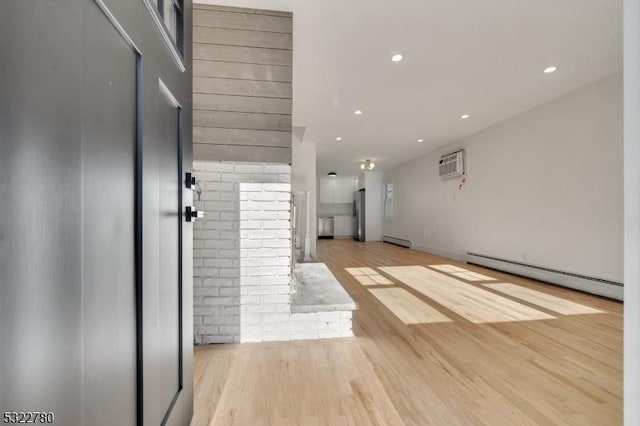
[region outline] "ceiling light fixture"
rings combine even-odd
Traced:
[[[362,113],[362,111],[360,110],[355,110],[354,113],[356,115],[361,115]]]
[[[467,119],[471,116],[468,114],[463,114],[465,115],[461,115],[461,119]]]
[[[403,60],[403,55],[401,54],[394,54],[391,59],[394,62],[399,62]]]
[[[545,68],[543,72],[546,74],[549,74],[554,72],[558,69],[557,68],[556,66],[547,66],[549,67]]]
[[[365,162],[360,165],[360,168],[363,170],[371,170],[375,167],[375,163],[370,160],[371,159],[366,159]]]
[[[342,137],[338,136],[337,138],[336,136],[336,141],[341,141],[342,139]]]
[[[328,175],[330,178],[335,178],[337,177],[337,173],[335,172],[329,172]]]
[[[424,140],[422,139],[418,139],[417,142],[420,143],[424,142]]]

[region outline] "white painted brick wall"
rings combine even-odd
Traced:
[[[207,162],[195,161],[194,172],[202,189],[199,199],[194,193],[194,204],[197,209],[205,212],[205,217],[194,222],[194,340],[196,344],[223,343],[240,342],[240,300],[241,296],[240,277],[240,203],[239,182],[254,182],[258,185],[264,184],[290,183],[291,167],[285,164],[228,162]],[[268,267],[288,267],[289,263],[279,259],[275,262],[266,261]],[[278,210],[265,212],[264,216],[270,219],[278,219]],[[275,250],[288,247],[286,240],[279,240],[278,247],[265,247]],[[281,194],[275,194],[270,201],[276,203],[285,201]],[[260,248],[257,241],[249,241],[247,246],[242,248]],[[277,228],[269,231],[277,238],[277,230],[286,228]],[[261,215],[257,215],[255,219],[262,220]]]
[[[290,226],[291,169],[289,165],[279,164],[224,162],[199,162],[194,162],[194,172],[202,188],[200,200],[194,195],[196,209],[205,211],[205,217],[194,224],[194,341],[198,344],[351,337],[351,312],[291,313],[290,296],[291,233]]]

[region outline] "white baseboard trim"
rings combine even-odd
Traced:
[[[615,281],[568,272],[556,270],[550,268],[513,261],[475,253],[466,253],[463,260],[468,263],[475,264],[510,273],[531,278],[550,283],[622,301],[624,289],[623,284]]]
[[[398,238],[390,236],[383,235],[382,237],[382,241],[385,242],[408,248],[412,248],[413,244],[410,240]]]

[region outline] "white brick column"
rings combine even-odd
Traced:
[[[240,233],[241,341],[290,340],[289,331],[287,325],[290,318],[290,292],[291,250],[290,207],[291,189],[290,184],[278,183],[240,183]]]

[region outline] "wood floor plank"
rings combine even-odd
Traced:
[[[602,313],[602,311],[580,304],[573,302],[554,296],[545,293],[509,283],[497,283],[495,284],[484,284],[485,287],[489,288],[513,297],[558,313],[564,315],[595,314]]]
[[[468,270],[459,266],[450,264],[437,264],[435,265],[428,265],[429,268],[448,273],[459,272],[468,272]]]
[[[371,277],[375,283],[379,285],[391,285],[394,283],[385,277],[379,274],[374,274],[376,275],[370,275],[370,279]]]
[[[502,322],[550,319],[555,318],[550,315],[460,281],[454,278],[421,266],[397,266],[395,267],[381,267],[380,270],[474,323]]]
[[[489,277],[485,275],[472,272],[465,271],[463,272],[454,272],[450,273],[457,278],[461,278],[465,280],[474,282],[483,281],[496,281],[496,279],[494,278]]]
[[[365,286],[370,286],[377,285],[377,284],[374,280],[374,279],[369,276],[365,275],[359,275],[355,276],[356,280],[361,284]]]
[[[374,288],[369,291],[375,297],[405,324],[419,324],[451,322],[452,320],[435,309],[420,300],[402,288],[384,288],[376,289]]]
[[[352,268],[345,268],[349,273],[355,276],[364,275],[370,275],[378,273],[374,270],[374,269],[366,267],[362,267],[358,268],[350,267]]]

